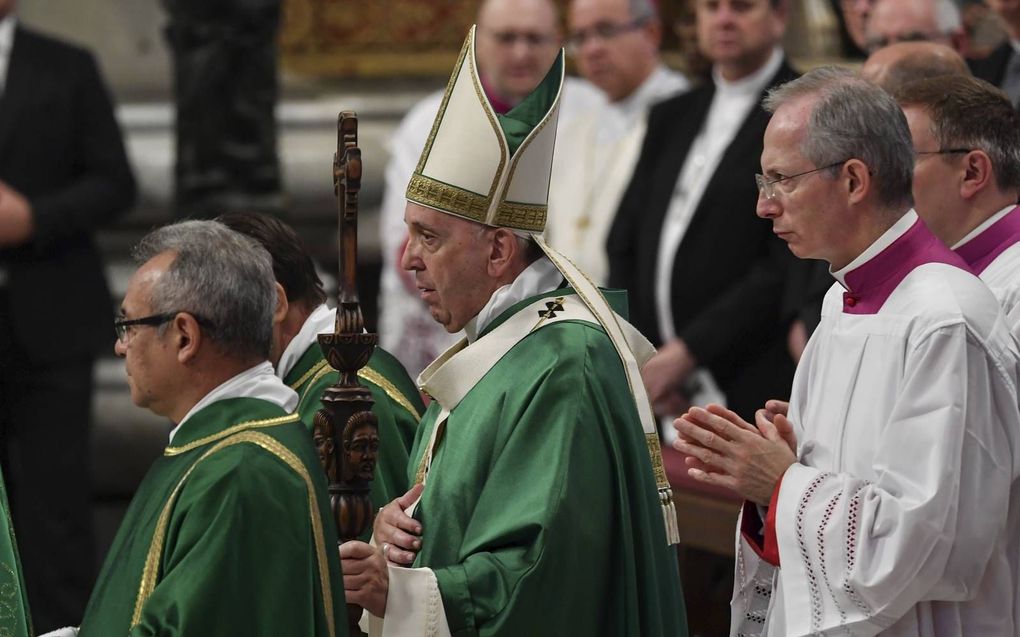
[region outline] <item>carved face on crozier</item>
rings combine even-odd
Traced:
[[[352,417],[345,429],[344,442],[344,477],[348,480],[358,480],[368,482],[373,479],[375,466],[378,458],[379,443],[377,422],[375,416],[370,412],[360,412]]]
[[[318,410],[315,415],[313,421],[313,442],[318,454],[319,460],[328,478],[332,483],[335,479],[333,428],[331,420],[325,410]]]

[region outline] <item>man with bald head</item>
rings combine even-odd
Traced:
[[[380,214],[380,222],[383,257],[380,298],[380,346],[395,354],[413,378],[454,340],[430,318],[417,294],[412,281],[398,265],[407,240],[407,232],[403,223],[404,190],[425,144],[431,123],[439,110],[443,92],[437,91],[424,98],[408,112],[395,131],[390,141],[390,159],[385,172],[386,184]],[[517,104],[539,83],[560,49],[562,38],[556,6],[551,0],[484,0],[478,10],[477,61],[483,89],[496,112],[503,113]],[[590,104],[601,99],[595,90],[580,81],[568,79],[564,86],[561,125]]]
[[[876,0],[868,14],[865,33],[867,49],[870,53],[894,43],[909,41],[930,41],[950,46],[958,51],[965,52],[966,36],[963,30],[960,12],[953,0]]]
[[[546,229],[546,240],[573,260],[598,283],[603,284],[609,279],[605,241],[621,197],[636,163],[645,130],[647,114],[653,104],[686,90],[690,85],[683,75],[666,67],[659,56],[662,27],[654,0],[573,0],[569,7],[567,49],[573,57],[582,76],[599,89],[607,100],[560,126],[549,204],[552,214]]]
[[[861,70],[862,77],[876,83],[888,92],[893,93],[907,83],[923,79],[951,75],[969,76],[970,72],[962,56],[949,46],[933,42],[917,41],[919,42],[899,42],[879,49],[870,55]]]

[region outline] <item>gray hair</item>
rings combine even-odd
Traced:
[[[874,84],[858,77],[849,70],[832,66],[825,66],[814,69],[797,79],[770,90],[762,105],[771,114],[787,103],[806,96],[818,97],[809,118],[805,137],[800,152],[818,168],[855,158],[861,160],[872,174],[880,204],[890,208],[912,204],[912,178],[914,159],[912,140],[904,114],[893,97]],[[825,171],[833,177],[838,174],[840,166]]]
[[[268,358],[272,338],[273,316],[277,301],[272,263],[269,253],[253,239],[231,230],[219,222],[194,220],[175,223],[154,230],[141,239],[131,254],[139,265],[162,253],[171,252],[176,256],[166,271],[152,286],[149,300],[153,313],[188,312],[201,319],[204,335],[224,351],[239,359],[254,355]]]

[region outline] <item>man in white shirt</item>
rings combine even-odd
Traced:
[[[580,74],[600,90],[606,99],[578,116],[563,123],[558,134],[549,200],[551,212],[545,238],[555,248],[570,258],[597,283],[604,284],[609,277],[605,243],[613,218],[636,163],[645,131],[648,111],[653,104],[688,89],[690,85],[685,76],[662,65],[659,53],[663,29],[653,0],[573,0],[569,8],[567,48],[576,61]]]
[[[713,61],[712,82],[660,103],[651,109],[641,154],[614,221],[607,244],[610,264],[610,286],[629,290],[632,323],[660,349],[642,373],[657,414],[670,420],[684,411],[689,400],[705,405],[706,389],[717,383],[729,405],[748,418],[767,398],[788,393],[794,367],[785,347],[785,330],[779,319],[785,271],[792,259],[764,221],[752,214],[757,196],[752,176],[759,171],[760,141],[769,117],[758,105],[766,88],[796,77],[778,46],[785,30],[786,4],[778,0],[699,0],[696,4],[699,47]]]
[[[692,456],[689,473],[694,479],[731,488],[747,498],[739,528],[731,634],[949,636],[1014,634],[1012,609],[1016,596],[1007,549],[1006,517],[1020,428],[1016,388],[1019,353],[1002,320],[996,300],[959,257],[943,245],[910,208],[913,149],[906,121],[891,95],[845,70],[825,66],[769,94],[765,107],[775,112],[765,134],[758,211],[798,257],[824,259],[838,282],[826,295],[820,322],[798,367],[788,417],[760,410],[753,426],[722,407],[695,408],[674,423],[681,436],[675,447]]]
[[[390,159],[385,172],[386,183],[380,213],[380,223],[383,257],[380,298],[380,346],[394,353],[413,378],[442,351],[455,342],[456,337],[445,332],[429,315],[417,292],[412,279],[399,265],[408,237],[403,220],[406,188],[423,149],[433,121],[438,113],[443,94],[441,90],[424,98],[407,113],[390,139]],[[484,0],[478,11],[478,65],[483,88],[495,111],[504,113],[517,104],[537,86],[560,50],[561,39],[556,6],[549,0]],[[566,121],[585,104],[601,99],[595,90],[576,80],[565,82],[560,123]]]

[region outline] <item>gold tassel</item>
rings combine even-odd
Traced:
[[[657,433],[645,433],[646,441],[654,475],[656,480],[659,501],[661,505],[668,546],[680,543],[676,509],[674,502],[672,490],[665,472],[661,453],[661,449]]]
[[[680,542],[679,532],[676,509],[671,488],[667,487],[659,489],[658,493],[664,521],[668,545],[674,545]]]

